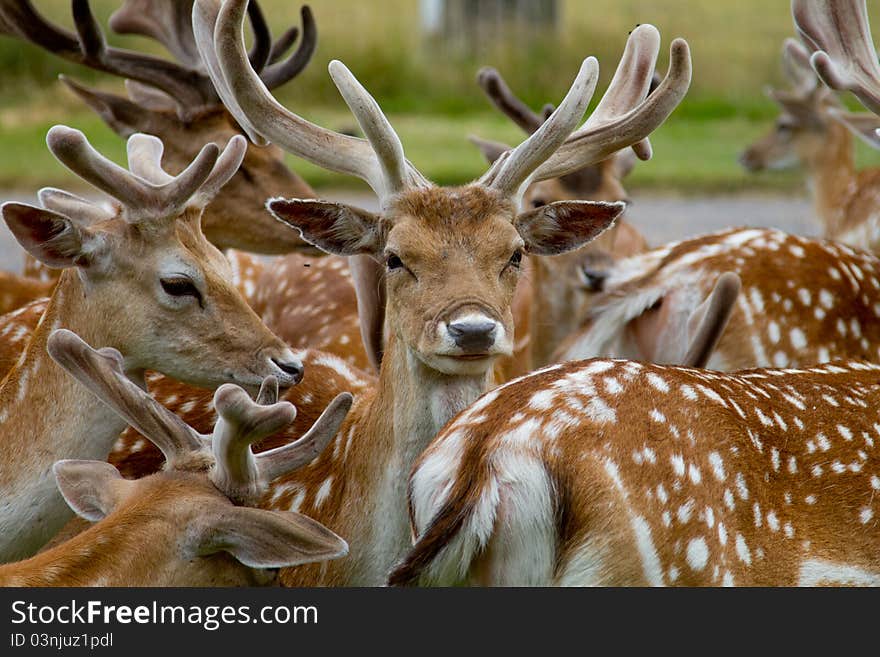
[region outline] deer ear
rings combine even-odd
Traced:
[[[342,256],[369,255],[377,257],[381,254],[383,238],[380,218],[364,210],[343,204],[314,200],[286,199],[275,198],[267,201],[267,208],[277,219],[299,230],[304,240],[329,253]]]
[[[854,135],[875,149],[880,149],[880,137],[877,133],[880,128],[880,117],[872,113],[860,112],[862,113],[854,113],[834,108],[829,111],[829,115],[835,120],[842,124]]]
[[[475,136],[469,136],[468,140],[478,148],[489,164],[493,163],[504,153],[513,148],[503,143],[486,140]]]
[[[558,201],[520,214],[516,217],[514,225],[525,242],[529,252],[536,255],[557,255],[577,248],[589,242],[610,226],[626,207],[625,202],[565,201]]]
[[[88,267],[95,264],[103,253],[103,239],[85,227],[75,222],[66,216],[41,208],[19,203],[5,203],[0,210],[7,225],[15,238],[28,253],[47,266],[57,268],[65,268],[73,266]]]
[[[153,123],[154,115],[145,105],[140,105],[120,96],[88,88],[63,75],[59,77],[62,82],[102,118],[105,123],[119,136],[126,138],[137,132],[143,132],[152,133],[156,132],[156,127]]]
[[[244,565],[254,568],[279,568],[339,558],[348,554],[348,545],[344,540],[319,523],[298,513],[273,511],[243,507],[224,507],[212,519],[210,511],[205,513],[205,525],[197,539],[196,552],[203,555],[224,551],[229,553]]]
[[[54,463],[53,470],[57,485],[64,499],[74,512],[85,519],[94,522],[104,519],[115,507],[119,498],[119,483],[125,482],[117,469],[109,463],[97,461],[73,460],[64,460]]]

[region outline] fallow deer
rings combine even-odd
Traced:
[[[609,229],[584,247],[552,259],[526,259],[524,267],[526,272],[518,290],[515,356],[502,364],[504,381],[549,363],[552,354],[564,337],[576,328],[584,316],[594,293],[601,290],[607,268],[614,259],[637,254],[647,250],[647,242],[634,226],[621,218]],[[628,201],[622,181],[633,167],[637,156],[630,148],[607,159],[560,177],[532,183],[523,194],[523,208],[538,208],[552,202],[566,200]],[[554,105],[546,104],[539,116],[512,92],[496,69],[485,67],[477,75],[478,84],[493,104],[528,135],[533,134],[552,113]],[[511,148],[507,145],[472,137],[472,142],[479,147],[485,158],[491,163]]]
[[[221,253],[206,240],[199,227],[202,209],[236,170],[245,152],[244,137],[233,137],[223,151],[209,143],[183,172],[174,178],[161,169],[162,142],[154,137],[137,134],[128,139],[129,172],[94,151],[81,132],[57,125],[46,136],[52,154],[76,174],[118,200],[122,208],[115,214],[69,193],[53,189],[40,190],[43,209],[20,203],[4,203],[1,213],[12,234],[29,253],[50,266],[65,269],[26,347],[0,386],[0,442],[4,455],[0,468],[0,560],[28,557],[52,536],[71,514],[52,481],[52,463],[63,458],[105,459],[114,441],[126,426],[57,367],[46,352],[47,336],[58,327],[70,328],[94,344],[110,346],[124,354],[126,373],[135,380],[142,380],[144,370],[152,369],[189,383],[213,388],[227,381],[254,387],[271,374],[287,387],[302,378],[302,366],[288,347],[264,326],[229,281],[229,265]]]
[[[571,585],[880,585],[880,522],[880,465],[876,447],[880,439],[880,365],[859,361],[842,361],[804,369],[765,369],[726,374],[623,360],[593,360],[552,366],[488,393],[448,425],[420,458],[410,480],[410,507],[416,546],[389,577],[392,584]]]
[[[605,229],[623,209],[620,204],[564,201],[518,214],[519,195],[530,181],[561,176],[641,141],[668,116],[686,92],[690,79],[690,55],[685,41],[673,41],[668,76],[652,96],[643,100],[659,45],[659,33],[647,24],[633,31],[620,65],[632,77],[619,76],[587,123],[575,131],[596,82],[596,61],[587,58],[566,98],[545,125],[475,182],[459,188],[434,187],[404,158],[401,144],[378,106],[341,63],[331,62],[330,73],[369,140],[354,139],[319,128],[280,106],[260,84],[248,63],[241,34],[246,2],[197,0],[193,20],[200,52],[229,107],[254,140],[269,139],[316,164],[365,179],[381,198],[381,212],[375,215],[345,205],[314,201],[273,200],[268,207],[318,246],[339,255],[365,254],[385,263],[388,335],[378,382],[359,395],[333,443],[313,464],[273,487],[263,506],[278,509],[298,508],[347,538],[352,547],[349,557],[313,569],[308,566],[282,572],[284,584],[379,584],[410,543],[406,519],[405,474],[442,425],[490,386],[493,361],[511,351],[511,302],[524,249],[535,255],[563,252],[577,247]],[[300,410],[308,406],[296,395],[316,394],[297,385],[286,395]]]
[[[803,46],[792,39],[787,39],[783,51],[784,67],[794,89],[786,91],[771,89],[767,93],[780,107],[781,113],[770,132],[743,152],[739,162],[750,171],[778,168],[800,163],[805,166],[816,212],[822,224],[825,237],[877,252],[880,248],[880,225],[876,213],[880,205],[880,167],[856,171],[852,133],[871,142],[870,134],[880,126],[880,118],[872,114],[848,112],[829,89],[820,83],[809,63],[809,55]]]
[[[594,303],[582,329],[571,334],[555,355],[557,362],[603,356],[639,359],[672,364],[680,363],[681,345],[674,336],[686,334],[688,324],[720,275],[729,271],[741,278],[742,287],[728,327],[707,366],[713,369],[730,371],[749,368],[804,366],[845,358],[876,360],[880,357],[880,260],[871,253],[855,250],[839,242],[812,239],[763,228],[730,229],[674,243],[616,263],[606,281],[606,289]]]
[[[87,88],[62,76],[62,80],[124,138],[138,131],[157,135],[167,145],[162,164],[172,171],[181,170],[204,142],[223,144],[242,130],[223,105],[199,57],[192,31],[192,0],[128,0],[110,18],[110,27],[118,33],[143,35],[159,42],[175,57],[177,63],[104,46],[101,29],[91,12],[87,0],[73,1],[76,36],[54,25],[39,14],[29,1],[0,0],[0,32],[34,43],[70,61],[127,78],[130,99]],[[228,251],[235,281],[250,304],[277,335],[294,347],[311,347],[332,351],[358,367],[371,366],[359,335],[357,308],[351,274],[346,263],[334,257],[329,263],[295,254],[267,265],[244,252]],[[268,254],[295,252],[322,254],[272,217],[264,208],[266,199],[281,195],[314,199],[314,191],[283,164],[283,152],[275,146],[248,147],[241,167],[204,212],[203,229],[209,240],[221,249],[243,249]],[[302,40],[296,51],[283,61],[278,61],[297,40],[298,30],[292,27],[273,44],[259,5],[254,1],[247,6],[255,39],[250,58],[268,88],[275,89],[300,74],[314,53],[317,40],[315,22],[309,6],[302,7]],[[5,312],[46,294],[48,287],[10,278],[0,281],[0,291],[12,298]],[[45,282],[57,280],[57,273],[28,256],[24,273]],[[306,290],[315,297],[311,303],[291,303],[293,296],[298,302]],[[25,310],[34,323],[41,313],[38,305]],[[371,279],[361,284],[367,288],[375,284]]]
[[[288,402],[277,402],[278,386],[273,376],[264,380],[255,404],[243,389],[230,383],[219,387],[213,398],[218,417],[211,436],[201,436],[127,378],[122,355],[114,349],[93,350],[71,331],[60,329],[51,334],[46,344],[51,357],[119,416],[136,427],[165,455],[167,469],[137,481],[124,480],[115,468],[103,461],[63,460],[54,463],[53,474],[65,501],[79,516],[96,524],[66,543],[21,562],[0,566],[0,586],[204,586],[272,584],[278,572],[269,570],[340,557],[348,553],[345,541],[317,522],[296,513],[259,510],[251,508],[271,481],[311,461],[337,430],[351,402],[350,395],[341,395],[301,441],[255,457],[250,446],[291,423],[297,412]]]
[[[62,76],[63,82],[124,139],[137,132],[155,135],[166,145],[162,165],[171,172],[180,172],[207,142],[222,146],[241,132],[233,117],[226,111],[199,58],[192,33],[192,0],[128,0],[111,16],[110,25],[117,33],[142,35],[160,42],[177,61],[108,46],[87,0],[71,0],[76,35],[44,18],[29,0],[0,0],[0,32],[36,45],[68,61],[126,79],[130,99],[107,92],[91,89]],[[277,222],[263,207],[266,199],[283,193],[307,199],[314,196],[312,189],[283,163],[283,153],[277,148],[256,148],[249,145],[240,168],[203,215],[203,229],[208,239],[221,250],[232,248],[275,255],[301,249],[312,254],[315,250]],[[308,5],[302,8],[302,37],[298,48],[282,61],[278,61],[297,39],[298,31],[293,27],[274,43],[256,0],[251,2],[248,9],[254,34],[252,60],[264,83],[272,90],[290,81],[304,69],[315,51],[317,40],[316,24]]]

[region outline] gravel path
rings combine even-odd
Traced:
[[[790,232],[813,236],[819,233],[819,225],[809,201],[804,197],[744,194],[735,196],[690,196],[686,197],[649,193],[641,194],[635,193],[628,214],[629,219],[643,231],[652,245],[659,245],[665,242],[733,226],[760,226],[777,227]],[[0,222],[0,270],[21,271],[22,251],[12,238],[4,223]],[[357,205],[373,211],[376,207],[375,199],[372,195],[347,192],[326,191],[323,197]],[[36,199],[20,194],[0,195],[1,199],[34,203]]]

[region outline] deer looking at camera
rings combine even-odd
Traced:
[[[121,208],[114,213],[66,192],[53,189],[40,190],[41,208],[19,203],[4,203],[1,215],[15,238],[32,256],[53,267],[65,269],[24,351],[0,385],[0,442],[4,456],[0,466],[0,560],[28,557],[57,532],[71,514],[52,481],[51,466],[61,458],[105,459],[125,424],[61,371],[45,351],[49,334],[60,326],[74,331],[92,343],[108,345],[123,353],[126,375],[141,382],[147,368],[189,383],[212,388],[228,382],[257,387],[266,376],[275,375],[283,386],[290,386],[302,378],[302,365],[288,347],[263,325],[230,282],[229,262],[205,238],[200,229],[201,211],[236,170],[246,150],[243,136],[233,137],[222,152],[215,144],[207,144],[192,163],[175,177],[161,169],[162,143],[155,137],[137,134],[128,139],[129,172],[95,152],[81,132],[58,125],[47,134],[48,149],[70,170],[117,200]]]
[[[789,91],[770,89],[767,94],[779,105],[781,112],[772,130],[764,137],[750,146],[740,157],[741,164],[750,171],[781,168],[801,162],[806,168],[816,211],[822,223],[825,237],[845,242],[857,248],[880,251],[880,223],[877,218],[877,210],[880,206],[880,167],[855,171],[853,133],[871,144],[878,144],[872,133],[880,126],[880,119],[873,114],[847,112],[831,90],[820,83],[810,65],[808,51],[794,39],[786,39],[783,51],[784,70],[794,87]]]
[[[622,204],[566,201],[519,213],[519,196],[529,181],[561,176],[643,140],[665,119],[684,95],[690,80],[689,51],[684,40],[673,41],[669,74],[654,94],[645,100],[648,81],[635,72],[651,71],[659,48],[659,33],[646,24],[632,32],[620,66],[634,75],[618,77],[588,121],[576,130],[597,80],[596,60],[586,59],[567,97],[544,125],[478,180],[463,187],[445,188],[432,185],[404,157],[401,143],[375,101],[340,62],[330,63],[330,74],[367,137],[366,141],[333,133],[308,122],[278,104],[260,84],[248,62],[241,34],[246,2],[197,0],[194,17],[198,45],[216,84],[228,84],[224,97],[244,128],[256,140],[268,139],[316,164],[365,179],[381,198],[378,215],[337,203],[275,199],[268,208],[321,248],[345,256],[361,254],[384,264],[388,333],[378,382],[360,394],[330,447],[313,463],[270,489],[263,508],[297,509],[345,536],[352,546],[350,556],[318,568],[304,567],[282,571],[284,584],[379,584],[410,543],[406,519],[405,479],[413,463],[444,423],[492,385],[493,362],[512,351],[511,303],[524,251],[543,256],[576,248],[609,226],[622,209]],[[318,394],[299,385],[285,395],[301,410],[308,405],[298,395]],[[270,446],[291,439],[279,435]]]
[[[608,268],[615,259],[641,253],[648,248],[642,235],[622,217],[610,228],[584,247],[552,259],[526,259],[526,273],[517,294],[516,346],[514,359],[503,364],[503,379],[507,380],[549,363],[553,352],[562,340],[577,327],[584,316],[593,294],[601,290]],[[626,149],[607,159],[559,177],[532,183],[523,194],[523,208],[538,208],[553,202],[565,200],[628,201],[622,180],[634,167],[636,156],[632,149]],[[556,109],[548,103],[538,115],[515,95],[497,71],[487,67],[480,70],[477,77],[478,84],[496,108],[507,116],[528,135],[533,134]],[[493,162],[511,148],[507,145],[471,137],[489,163]],[[654,75],[649,94],[660,78]]]
[[[103,461],[61,460],[53,465],[54,478],[66,502],[79,516],[96,524],[66,543],[21,562],[0,566],[0,586],[184,586],[261,585],[273,583],[278,573],[265,570],[342,557],[348,552],[346,542],[318,523],[297,513],[268,511],[251,508],[272,480],[297,469],[319,454],[342,421],[352,399],[342,394],[301,441],[255,457],[250,446],[291,423],[297,412],[288,402],[277,402],[278,386],[273,376],[263,381],[255,404],[242,388],[228,383],[217,390],[213,400],[218,416],[211,436],[201,436],[127,378],[121,354],[113,349],[93,350],[73,333],[60,328],[51,334],[46,346],[52,358],[125,421],[137,427],[166,456],[166,469],[136,482],[123,479],[115,468]]]

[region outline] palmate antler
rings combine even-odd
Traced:
[[[35,44],[69,61],[158,88],[173,99],[178,113],[183,119],[206,107],[218,105],[220,100],[199,58],[192,33],[192,0],[128,0],[111,18],[111,28],[120,33],[139,34],[153,38],[163,44],[178,61],[172,62],[162,58],[108,46],[100,26],[92,13],[88,0],[72,0],[71,4],[76,30],[76,35],[50,22],[37,11],[29,0],[0,0],[0,32]],[[279,87],[300,73],[313,55],[317,41],[316,26],[310,10],[306,5],[302,9],[303,33],[299,48],[283,61],[277,61],[295,42],[299,32],[296,28],[288,29],[273,45],[268,27],[256,0],[251,0],[248,11],[254,35],[254,45],[251,53],[252,61],[268,88]],[[80,94],[81,88],[71,85]]]
[[[880,65],[871,35],[865,0],[792,0],[791,7],[795,25],[806,46],[812,51],[810,61],[818,76],[831,88],[840,91],[851,91],[869,110],[880,115]]]
[[[160,449],[166,460],[166,470],[210,470],[211,481],[236,504],[254,505],[273,480],[295,471],[313,460],[336,433],[351,405],[352,397],[348,392],[338,395],[305,435],[293,443],[255,455],[251,450],[252,444],[288,427],[296,417],[296,409],[287,401],[278,402],[278,385],[273,376],[264,380],[255,403],[239,386],[227,384],[218,389],[213,399],[218,418],[211,436],[199,434],[176,415],[160,404],[125,376],[122,356],[114,349],[94,350],[74,333],[65,329],[58,329],[51,334],[46,346],[52,358],[94,394]]]
[[[378,105],[341,62],[330,62],[330,75],[367,137],[367,141],[322,129],[283,107],[275,100],[248,61],[242,29],[247,0],[196,0],[192,19],[198,47],[222,100],[255,142],[272,141],[284,149],[319,166],[365,179],[383,201],[406,188],[424,187],[430,184],[404,156],[401,142]],[[599,73],[595,58],[586,58],[567,96],[549,118],[522,144],[497,162],[477,183],[491,187],[504,196],[516,196],[528,181],[556,177],[604,159],[616,151],[643,141],[673,110],[689,87],[691,69],[688,46],[681,38],[673,42],[669,72],[655,93],[645,100],[659,47],[659,34],[653,26],[643,25],[632,32],[622,62],[604,98],[586,124],[575,132],[589,102]],[[651,156],[647,143],[639,151],[643,157]]]
[[[127,142],[129,172],[97,152],[80,131],[64,126],[55,126],[47,133],[47,143],[54,156],[74,173],[119,201],[123,207],[123,217],[130,223],[149,221],[164,221],[177,219],[187,207],[204,208],[237,170],[244,156],[247,144],[243,137],[237,136],[230,140],[222,152],[214,143],[205,145],[192,163],[177,176],[171,176],[161,168],[163,144],[158,138],[143,134],[132,135]],[[47,208],[57,211],[80,208],[89,202],[56,190],[46,190],[39,195]]]

